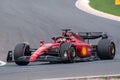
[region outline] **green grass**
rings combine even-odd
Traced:
[[[115,4],[115,0],[90,0],[90,6],[98,10],[108,13],[115,15],[120,16],[120,5],[116,6]]]

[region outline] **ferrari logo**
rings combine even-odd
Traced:
[[[115,5],[120,5],[120,0],[115,0]]]

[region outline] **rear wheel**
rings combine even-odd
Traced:
[[[73,47],[72,43],[67,42],[63,42],[62,44],[61,42],[60,49],[60,56],[63,62],[67,62],[72,63],[74,62],[74,58],[76,55],[76,50],[74,46]]]
[[[29,50],[30,50],[30,46],[26,43],[19,43],[21,44],[17,44],[14,50],[14,59],[16,64],[19,65],[28,65],[29,63],[29,61],[23,61],[18,58],[25,56],[30,56],[31,54]]]
[[[101,59],[114,59],[115,54],[116,50],[115,47],[115,43],[111,40],[107,39],[103,39],[99,41],[98,46],[98,57]]]

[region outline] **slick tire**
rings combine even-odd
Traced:
[[[108,60],[106,59],[110,60],[108,59],[114,59],[114,57],[116,52],[115,43],[111,40],[107,39],[104,39],[100,40],[98,44],[98,49],[97,47],[98,51],[98,54],[97,54],[100,59],[103,60]]]
[[[76,49],[74,45],[71,44],[73,43],[68,42],[64,42],[62,43],[61,43],[59,51],[61,59],[62,59],[62,62],[73,63],[74,61],[74,59],[76,55]]]
[[[21,44],[17,44],[14,50],[14,59],[16,64],[19,65],[28,65],[29,63],[29,61],[23,61],[19,59],[20,57],[25,56],[30,56],[30,54],[31,54],[29,50],[30,48],[30,46],[26,43],[19,43]]]

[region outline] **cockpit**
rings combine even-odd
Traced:
[[[62,37],[54,37],[51,39],[58,43],[63,42],[61,41],[66,41],[66,38],[61,36]]]

